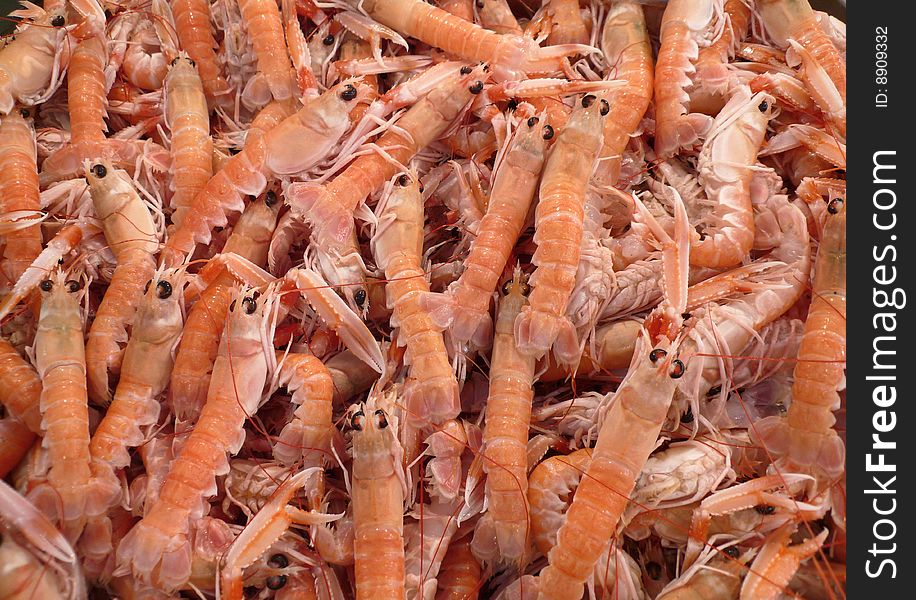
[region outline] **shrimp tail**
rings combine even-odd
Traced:
[[[775,464],[785,467],[789,466],[793,459],[798,458],[798,463],[816,465],[819,469],[833,477],[838,477],[842,474],[845,462],[846,452],[845,446],[841,438],[837,436],[825,436],[823,440],[808,456],[794,457],[790,451],[792,443],[789,425],[786,419],[779,416],[769,416],[755,423],[752,438],[756,443],[763,444],[772,455],[780,457]],[[797,465],[790,465],[798,470]]]
[[[420,304],[423,310],[427,311],[433,324],[438,330],[445,330],[452,326],[458,316],[457,304],[452,296],[448,292],[442,293],[437,293],[430,292],[422,294]]]
[[[493,334],[493,322],[488,312],[461,306],[452,292],[447,291],[443,293],[424,293],[420,299],[421,307],[429,314],[433,324],[437,329],[442,330],[448,329],[454,338],[460,340],[469,340],[472,346],[478,348],[486,348],[490,346]]]
[[[433,457],[428,464],[427,468],[432,482],[431,493],[436,495],[447,501],[453,500],[457,497],[462,481],[461,456],[467,443],[467,433],[459,420],[452,419],[446,422],[426,439],[428,446],[426,453]]]
[[[575,327],[568,317],[564,316],[560,317],[541,311],[531,310],[520,315],[515,325],[515,334],[521,352],[538,356],[543,356],[553,343],[554,356],[563,364],[574,364],[578,361],[579,353],[579,345]]]
[[[324,236],[328,236],[340,243],[345,243],[352,230],[353,226],[352,215],[336,206],[325,195],[325,189],[323,185],[312,182],[303,182],[289,185],[286,189],[285,196],[293,214],[305,219],[313,225],[313,234],[319,240]]]
[[[141,574],[140,578],[146,581],[157,581],[165,588],[172,589],[182,584],[187,579],[181,575],[191,572],[191,547],[186,535],[170,535],[141,521],[134,526],[122,539],[117,549],[117,559],[120,566],[114,571],[113,576],[129,575],[132,565],[135,573]]]

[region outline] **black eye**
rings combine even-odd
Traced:
[[[539,121],[540,120],[536,117],[530,117],[527,121],[527,125],[530,127],[534,127]]]
[[[544,140],[549,140],[553,138],[555,134],[554,129],[549,125],[545,125],[543,129],[543,134],[542,136]]]
[[[730,558],[737,559],[740,553],[739,549],[735,546],[731,546],[723,550],[723,553]]]
[[[181,57],[176,57],[170,62],[171,66],[174,66],[179,62],[180,58]]]
[[[333,34],[328,34],[324,39],[323,37],[322,43],[327,46],[329,46],[333,44],[335,40],[335,38]]]
[[[470,66],[466,65],[461,67],[460,72],[462,75],[466,75],[471,73],[472,72],[472,68]]]
[[[31,116],[30,112],[26,109],[22,108],[24,109],[20,109],[20,114],[22,118],[27,119]]]
[[[505,295],[509,295],[511,291],[512,280],[508,280],[503,284],[502,289],[502,294]]]
[[[173,289],[171,284],[167,281],[159,281],[157,284],[157,294],[158,298],[163,299],[167,299],[172,295]]]
[[[245,313],[251,315],[256,311],[257,307],[257,302],[255,297],[245,297],[242,301],[243,306]]]
[[[354,294],[354,300],[357,305],[361,308],[363,307],[367,298],[367,292],[363,289],[358,289]]]
[[[60,27],[64,25],[65,24],[65,20],[64,16],[60,15],[56,15],[51,21],[51,25],[55,27]]]
[[[763,504],[765,505],[759,505],[755,506],[755,511],[763,515],[769,515],[775,513],[775,508],[774,506]]]
[[[92,172],[98,179],[105,178],[107,174],[107,170],[105,166],[101,164],[95,164],[91,169]]]
[[[769,107],[768,103],[766,101],[762,101],[758,106],[758,110],[763,113],[767,111]]]
[[[690,423],[694,421],[694,416],[692,410],[692,408],[688,407],[687,411],[682,415],[680,419],[681,423]]]
[[[144,294],[148,293],[150,287],[152,283],[152,280],[150,280],[146,282],[144,289]]]
[[[72,293],[77,291],[81,289],[82,285],[79,281],[73,280],[69,280],[64,284],[67,286],[68,292]]]
[[[363,420],[365,417],[364,413],[361,410],[356,412],[351,416],[350,423],[352,428],[356,431],[363,431]]]
[[[609,104],[606,99],[602,99],[600,103],[600,109],[599,111],[601,116],[606,116],[609,112],[610,109]]]
[[[271,590],[278,590],[282,588],[286,585],[287,581],[287,575],[280,575],[278,576],[272,576],[267,578],[266,583],[267,587]]]
[[[484,86],[483,82],[478,80],[473,85],[469,87],[469,91],[473,94],[476,95],[482,92]]]
[[[406,174],[401,174],[397,180],[397,184],[402,187],[407,187],[410,183],[410,177]]]
[[[387,417],[384,411],[379,409],[380,410],[376,410],[374,414],[377,420],[377,429],[384,429],[388,427],[388,422]]]
[[[286,568],[289,564],[288,558],[282,553],[278,553],[270,557],[268,561],[268,566],[275,568]]]
[[[668,355],[665,350],[661,349],[655,349],[650,352],[649,358],[654,365],[659,359],[661,359]]]
[[[686,368],[683,362],[679,359],[675,359],[672,363],[672,368],[669,375],[672,379],[678,379],[684,375]]]
[[[277,202],[278,199],[276,193],[272,191],[268,191],[265,197],[265,204],[269,207],[274,206]]]
[[[476,5],[477,5],[478,8],[482,9],[484,6],[484,2],[482,1],[478,1]]]
[[[357,97],[357,91],[355,87],[348,83],[340,93],[340,98],[345,101],[350,101]]]
[[[827,209],[830,214],[837,214],[841,211],[844,204],[844,200],[840,198],[835,198],[828,203]]]
[[[47,279],[42,281],[39,285],[39,287],[42,291],[47,292],[51,291],[53,287],[53,283],[51,280]]]
[[[581,104],[583,108],[587,108],[591,106],[597,99],[597,97],[593,95],[589,94],[582,98]]]

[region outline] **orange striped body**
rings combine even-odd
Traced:
[[[237,301],[227,320],[223,340],[213,368],[213,375],[205,404],[198,421],[175,460],[171,463],[167,477],[154,504],[147,507],[146,515],[123,539],[118,549],[118,563],[130,566],[134,575],[146,581],[153,580],[160,589],[173,590],[185,584],[191,575],[191,550],[188,538],[191,524],[209,512],[209,497],[217,492],[216,477],[229,471],[227,455],[236,453],[244,440],[243,426],[246,418],[256,411],[267,376],[268,366],[262,339],[273,303],[268,294],[254,301],[250,295],[235,294]],[[167,567],[157,571],[160,562]]]
[[[481,219],[476,237],[464,262],[465,269],[457,282],[450,286],[448,292],[454,299],[456,305],[450,330],[457,340],[464,341],[471,339],[483,322],[488,324],[491,298],[516,243],[532,203],[545,156],[544,124],[537,120],[533,126],[521,125],[512,144],[496,173],[485,215]]]
[[[40,402],[42,415],[43,445],[47,451],[51,467],[48,476],[48,482],[53,489],[52,498],[36,501],[40,506],[49,501],[56,505],[62,528],[68,539],[76,540],[87,519],[86,496],[91,478],[89,444],[89,419],[83,332],[83,327],[77,295],[71,292],[63,274],[59,272],[51,277],[51,291],[42,291],[42,306],[34,346],[36,368],[43,384]]]
[[[0,213],[8,213],[16,211],[40,211],[37,163],[37,150],[34,131],[30,123],[17,111],[13,111],[0,120]],[[43,250],[41,225],[34,225],[4,235],[5,244],[2,251],[2,266],[0,270],[0,287],[12,286]]]
[[[293,96],[297,92],[296,77],[287,48],[278,6],[274,0],[240,0],[238,4],[243,18],[246,24],[249,38],[258,62],[258,75],[264,78],[266,84],[275,100],[284,100]]]
[[[173,274],[153,276],[138,309],[131,337],[124,354],[121,376],[112,402],[108,407],[90,442],[90,449],[93,459],[104,462],[115,468],[127,467],[130,463],[129,448],[139,446],[146,438],[148,428],[158,422],[160,411],[159,396],[168,384],[174,346],[182,331],[182,310],[179,302],[182,282],[180,275]]]
[[[206,400],[211,378],[211,371],[218,352],[220,337],[228,312],[232,297],[232,277],[227,275],[205,289],[188,314],[181,339],[179,343],[169,386],[169,401],[178,421],[191,423],[196,421]]]
[[[25,424],[32,432],[37,434],[41,432],[41,414],[39,404],[43,384],[34,369],[22,357],[15,348],[5,340],[0,339],[0,402],[7,410],[8,414]]]
[[[488,512],[493,521],[501,557],[509,561],[520,560],[524,554],[529,536],[529,515],[527,501],[528,479],[527,473],[528,459],[527,452],[528,434],[532,407],[535,360],[518,352],[515,344],[514,322],[526,302],[524,294],[528,285],[518,275],[509,285],[509,293],[501,297],[489,373],[490,382],[485,414],[483,468],[487,474],[486,493],[489,507]]]
[[[174,211],[171,221],[176,225],[180,224],[193,199],[203,188],[212,176],[212,156],[213,146],[210,134],[210,122],[207,104],[201,80],[196,69],[186,60],[180,59],[171,68],[166,79],[166,117],[171,131],[172,183],[173,195],[170,203]]]
[[[653,96],[654,59],[641,6],[634,2],[616,3],[605,21],[601,46],[607,60],[613,65],[611,72],[614,78],[626,81],[626,86],[609,92],[606,96],[610,104],[610,113],[604,123],[604,141],[600,155],[601,159],[597,176],[601,184],[616,185],[619,176],[623,154],[632,136],[637,130]]]
[[[793,22],[792,34],[794,39],[809,51],[818,63],[826,72],[842,97],[844,104],[846,100],[846,65],[845,61],[830,39],[817,23],[816,17],[812,13],[811,17]]]
[[[613,534],[644,463],[655,446],[676,386],[676,380],[669,377],[670,360],[659,360],[657,365],[652,364],[648,356],[651,350],[648,343],[639,343],[637,352],[644,352],[643,356],[635,357],[626,381],[616,392],[614,402],[603,423],[587,469],[580,482],[563,524],[557,534],[557,543],[548,553],[549,564],[540,573],[540,598],[577,600],[583,596],[584,584]]]
[[[592,175],[603,141],[602,113],[608,114],[608,103],[586,95],[580,108],[576,109],[549,153],[539,187],[539,202],[536,210],[534,242],[538,245],[532,259],[537,268],[529,280],[532,288],[528,305],[518,317],[515,328],[516,338],[520,351],[536,357],[543,356],[559,338],[557,357],[569,362],[578,349],[572,325],[564,315],[575,285],[584,225],[584,209],[587,184]]]
[[[261,193],[266,185],[266,179],[262,171],[267,152],[267,145],[265,136],[255,136],[246,140],[245,149],[229,159],[224,168],[212,177],[194,199],[180,226],[176,228],[161,251],[161,261],[168,266],[177,267],[184,261],[185,257],[193,252],[197,244],[209,242],[212,230],[216,227],[225,226],[228,222],[227,214],[231,212],[241,212],[244,208],[244,194],[256,195]]]
[[[789,440],[788,463],[804,472],[823,473],[830,479],[838,478],[844,469],[842,442],[833,426],[835,422],[834,411],[840,407],[838,388],[843,381],[846,364],[846,219],[845,204],[840,213],[828,215],[818,250],[812,286],[812,299],[794,373],[792,392],[793,401],[788,412]]]
[[[107,52],[99,38],[90,38],[80,43],[73,52],[68,71],[68,90],[70,121],[71,144],[79,145],[85,142],[99,142],[105,140],[105,126],[104,121],[106,101],[106,85],[104,71]]]
[[[687,73],[693,70],[690,60],[691,51],[695,51],[696,45],[692,38],[692,33],[687,25],[680,21],[662,24],[662,43],[655,66],[655,112],[656,118],[655,145],[656,153],[662,158],[673,155],[682,143],[678,129],[679,120],[686,115],[689,98],[684,88],[691,83]]]
[[[438,574],[436,600],[476,600],[482,584],[482,567],[471,551],[471,540],[469,536],[460,540],[451,542],[443,560]]]
[[[215,279],[201,294],[188,313],[183,332],[177,349],[168,392],[170,404],[179,421],[193,423],[197,418],[206,399],[211,370],[218,353],[221,334],[230,307],[234,278],[225,271]],[[265,265],[272,232],[276,223],[279,202],[268,207],[265,199],[257,199],[249,204],[236,224],[223,249],[223,253],[235,253],[261,267]],[[248,281],[252,285],[261,282]]]
[[[591,460],[592,448],[583,448],[566,455],[552,456],[540,462],[531,472],[528,479],[528,503],[530,507],[531,539],[538,552],[545,556],[556,543],[556,533],[565,519],[565,508],[567,503],[562,501],[569,491],[576,489]]]
[[[154,257],[141,251],[133,251],[124,253],[100,304],[87,337],[86,348],[86,361],[89,372],[90,391],[94,401],[106,404],[111,398],[108,373],[119,374],[124,347],[128,341],[127,327],[131,324],[143,297],[143,291],[146,284],[152,277],[156,269]]]
[[[374,600],[380,598],[400,598],[404,596],[405,576],[405,553],[403,532],[404,512],[404,496],[399,472],[402,467],[395,449],[397,441],[389,427],[387,417],[379,417],[380,410],[375,410],[371,402],[363,406],[362,428],[354,432],[351,499],[354,527],[354,547],[356,596],[357,600]]]
[[[435,327],[429,313],[421,303],[421,297],[430,290],[421,265],[424,223],[423,202],[416,177],[411,175],[402,175],[388,196],[379,207],[379,219],[383,223],[372,242],[377,263],[384,269],[387,281],[386,286],[387,306],[393,310],[391,324],[399,329],[398,342],[407,346],[404,361],[410,368],[410,380],[406,394],[411,419],[438,424],[458,416],[460,409],[457,380],[449,360],[442,333]]]
[[[199,71],[204,91],[211,106],[216,105],[229,105],[231,100],[231,88],[221,73],[215,50],[218,47],[211,28],[209,1],[205,0],[174,0],[171,4],[177,34],[181,47],[195,62]]]
[[[174,231],[161,251],[161,262],[167,266],[178,267],[194,250],[197,243],[210,243],[212,229],[228,224],[228,214],[241,212],[245,209],[244,196],[263,194],[268,182],[268,176],[297,174],[307,170],[315,165],[331,151],[349,126],[349,113],[356,105],[359,89],[349,80],[344,80],[287,117],[261,135],[247,135],[243,150],[228,160],[223,168],[212,177],[194,198],[185,219]],[[286,110],[286,106],[279,105],[263,116],[258,127],[269,125]]]
[[[400,332],[399,339],[406,343],[407,351],[404,358],[405,364],[409,364],[411,377],[418,382],[417,399],[421,401],[422,407],[411,403],[420,413],[417,417],[421,419],[427,416],[434,425],[458,416],[460,410],[457,379],[449,361],[442,333],[435,328],[428,312],[420,305],[420,295],[429,291],[424,272],[414,259],[404,257],[399,260],[392,260],[386,269],[388,306],[394,309],[393,320],[397,323]]]
[[[274,448],[274,457],[288,465],[301,460],[301,467],[325,466],[333,463],[334,459],[330,451],[334,431],[333,410],[334,383],[327,368],[318,358],[305,354],[289,354],[284,358],[282,352],[278,352],[277,361],[284,360],[278,383],[292,393],[291,403],[298,405],[292,421],[282,431]]]

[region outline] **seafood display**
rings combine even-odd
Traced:
[[[845,24],[799,0],[545,0],[541,5],[510,0],[51,0],[39,6],[23,0],[0,58],[0,599],[265,599],[582,600],[845,598],[846,114]]]

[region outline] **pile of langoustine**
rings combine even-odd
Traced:
[[[0,422],[0,598],[583,598],[843,598],[845,531],[843,400],[845,357],[845,26],[800,0],[545,1],[539,9],[504,0],[361,0],[187,0],[115,3],[57,0],[20,9],[17,30],[0,51],[0,316],[0,393],[5,415]]]

